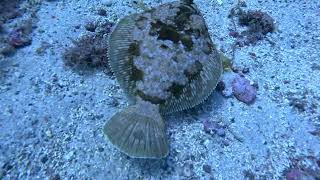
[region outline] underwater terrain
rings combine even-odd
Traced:
[[[102,129],[105,123],[116,113],[128,106],[128,100],[108,65],[108,37],[119,20],[129,14],[140,12],[172,1],[164,0],[11,0],[0,0],[0,179],[47,179],[51,180],[70,179],[275,179],[297,180],[301,179],[320,180],[320,5],[320,1],[276,0],[194,0],[194,4],[199,8],[206,22],[210,36],[224,62],[224,70],[216,89],[203,103],[193,108],[165,116],[166,134],[169,140],[169,155],[161,159],[135,159],[123,154],[106,139]]]

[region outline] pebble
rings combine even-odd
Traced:
[[[223,1],[221,0],[217,0],[217,3],[220,5],[224,4],[223,3]]]
[[[203,165],[203,170],[207,173],[211,174],[212,170],[212,169],[210,165]]]
[[[38,124],[39,120],[38,119],[34,119],[31,121],[31,125],[34,126]]]
[[[110,7],[113,3],[113,1],[111,0],[103,0],[102,3],[108,7]]]
[[[11,107],[6,107],[5,110],[6,114],[10,115],[11,114],[13,113],[13,108]]]
[[[87,22],[84,27],[85,27],[86,30],[91,32],[95,32],[96,28],[96,24],[95,26],[94,22]]]
[[[25,76],[20,72],[14,72],[15,77],[20,79],[21,78]]]
[[[46,130],[48,131],[45,131],[46,136],[50,138],[53,136],[52,133],[52,131],[50,130]]]
[[[229,146],[230,144],[230,142],[226,139],[224,140],[223,141],[223,145],[225,146]]]
[[[68,161],[72,160],[74,158],[75,152],[74,151],[70,151],[69,153],[64,156],[64,159]]]
[[[116,107],[120,105],[119,101],[117,99],[113,97],[112,98],[110,101],[111,102],[106,103],[112,107]]]
[[[103,152],[104,150],[105,149],[101,146],[99,146],[98,149],[99,152]]]
[[[250,72],[250,69],[247,67],[246,67],[242,69],[242,73],[246,74]]]
[[[222,128],[218,128],[216,131],[217,135],[221,137],[224,137],[226,134],[224,129]]]
[[[194,168],[192,164],[188,163],[185,163],[182,168],[182,176],[187,177],[191,177],[194,173],[193,168]]]
[[[47,155],[44,155],[41,159],[41,161],[42,163],[46,163],[48,159]]]
[[[100,10],[99,8],[97,14],[101,16],[106,16],[107,13],[106,10],[105,10],[101,8]]]
[[[51,179],[49,180],[60,180],[61,179],[59,174],[55,174],[49,178]]]
[[[67,134],[65,135],[64,136],[64,140],[62,141],[67,142],[71,140],[71,136]]]

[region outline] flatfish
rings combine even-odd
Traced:
[[[120,20],[110,35],[108,53],[110,67],[129,101],[129,106],[117,113],[107,121],[103,129],[104,133],[109,141],[122,152],[132,157],[141,158],[162,158],[168,155],[169,149],[168,140],[166,136],[164,119],[163,115],[191,108],[203,102],[212,92],[216,86],[223,70],[221,60],[215,46],[210,37],[207,26],[203,17],[196,5],[191,0],[167,3],[143,12],[129,15]]]

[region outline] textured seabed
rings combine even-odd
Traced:
[[[193,109],[166,117],[167,131],[170,141],[170,153],[168,158],[160,160],[150,160],[132,159],[122,154],[106,141],[102,133],[103,124],[115,113],[128,104],[115,79],[98,70],[88,73],[80,74],[65,66],[62,60],[62,54],[72,41],[87,33],[83,25],[88,21],[104,18],[114,22],[125,15],[141,10],[130,1],[114,1],[73,0],[69,1],[42,1],[36,13],[38,20],[36,29],[32,32],[32,44],[18,50],[13,56],[0,59],[1,80],[0,85],[0,179],[184,179],[283,179],[292,168],[320,170],[320,136],[309,132],[320,131],[320,68],[314,68],[320,65],[320,3],[315,0],[307,1],[281,0],[247,1],[247,9],[262,10],[274,18],[277,26],[276,32],[267,35],[267,39],[260,41],[256,44],[236,49],[234,56],[234,63],[237,67],[250,69],[246,77],[259,85],[257,100],[251,105],[247,105],[233,97],[229,98],[222,97],[219,92],[214,92],[207,101]],[[195,0],[207,23],[212,38],[219,49],[224,51],[227,57],[232,57],[232,46],[234,39],[228,34],[232,24],[228,15],[230,10],[237,2],[224,0]],[[203,129],[203,120],[217,121],[224,126],[224,134],[214,135],[207,134]],[[43,42],[51,44],[41,56],[36,51]],[[158,1],[144,0],[145,5],[152,7],[168,1]],[[292,102],[293,97],[302,99],[304,110]],[[104,8],[107,12],[105,18],[96,14],[99,8]]]

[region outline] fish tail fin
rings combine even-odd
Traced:
[[[139,103],[132,105],[117,113],[106,123],[103,129],[104,133],[111,143],[115,146],[121,151],[131,157],[140,158],[162,158],[168,155],[168,144],[165,132],[165,126],[162,118],[159,112],[159,107],[155,105],[148,102]]]

